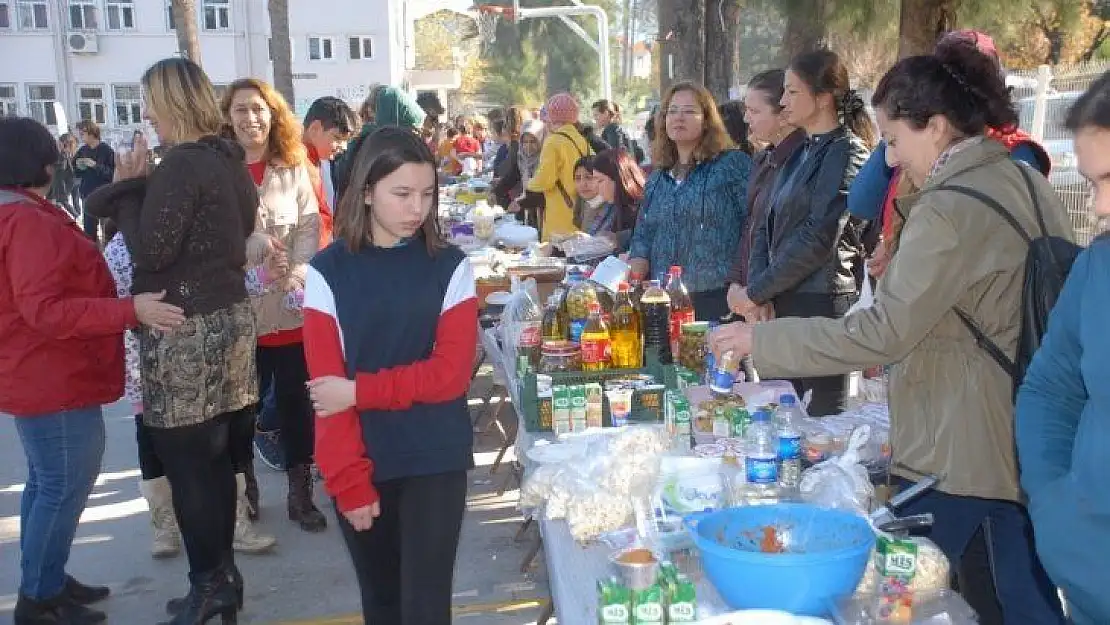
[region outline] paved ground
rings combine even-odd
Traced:
[[[164,619],[163,601],[186,590],[184,558],[156,562],[148,556],[150,532],[146,504],[139,494],[133,420],[118,405],[106,412],[107,446],[101,475],[80,526],[68,569],[79,579],[112,586],[113,596],[100,607],[109,613],[109,624],[148,625]],[[263,496],[262,529],[278,536],[279,546],[273,555],[238,558],[247,580],[246,608],[240,623],[267,625],[358,625],[358,593],[342,542],[334,527],[314,536],[300,531],[284,518],[284,476],[259,465],[258,474]],[[472,478],[469,510],[464,526],[456,576],[456,622],[465,625],[531,625],[538,616],[540,602],[547,594],[542,563],[532,574],[520,574],[518,567],[526,546],[513,541],[519,520],[514,489],[502,497],[495,496],[503,471],[491,478],[488,471],[494,456],[494,437],[481,435]],[[21,448],[10,420],[1,419],[0,428],[0,522],[0,624],[10,623],[19,577],[18,523],[19,500],[26,474]],[[472,397],[482,398],[489,379],[483,375],[476,382]],[[318,494],[318,505],[326,500]]]

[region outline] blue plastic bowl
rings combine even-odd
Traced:
[[[800,616],[825,616],[836,601],[853,593],[863,574],[875,543],[875,534],[866,519],[850,513],[803,504],[778,504],[724,509],[716,512],[688,517],[686,521],[692,537],[701,554],[702,565],[709,579],[732,610],[764,609],[785,611]],[[764,530],[767,526],[774,526],[788,548],[785,553],[764,553],[759,550]]]

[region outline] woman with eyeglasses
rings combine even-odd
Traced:
[[[752,164],[750,156],[734,148],[712,96],[703,86],[690,82],[682,82],[673,86],[665,96],[656,122],[652,161],[655,168],[646,184],[643,205],[638,216],[630,247],[630,262],[634,273],[653,276],[666,272],[673,266],[681,266],[684,283],[690,291],[697,319],[715,320],[727,315],[726,276],[736,251],[747,212],[746,196],[748,179]]]

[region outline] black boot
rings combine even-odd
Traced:
[[[14,625],[97,625],[106,621],[106,615],[102,612],[76,604],[64,592],[54,598],[43,600],[34,600],[21,594],[18,599],[14,610],[13,619]]]
[[[244,579],[240,571],[234,563],[232,555],[229,554],[226,559],[223,565],[225,573],[235,592],[236,604],[237,609],[242,611],[244,603]],[[184,610],[189,600],[189,595],[169,600],[166,605],[166,609],[167,613],[173,616]]]
[[[303,531],[318,532],[325,530],[327,524],[325,515],[313,504],[313,483],[310,465],[303,464],[289,467],[287,471],[288,485],[288,513],[289,519],[298,523]]]
[[[81,605],[89,605],[100,601],[107,598],[110,593],[110,589],[106,586],[94,586],[83,584],[71,576],[67,575],[63,592],[75,603]]]
[[[214,616],[220,616],[222,625],[236,625],[238,616],[236,590],[223,566],[212,571],[195,575],[190,574],[191,588],[180,611],[175,614],[172,620],[161,625],[206,625]]]

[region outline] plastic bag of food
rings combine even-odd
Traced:
[[[864,515],[869,512],[874,491],[867,468],[861,464],[861,452],[866,445],[870,435],[870,427],[865,425],[853,430],[845,453],[839,456],[820,463],[803,472],[801,478],[799,488],[803,501],[823,507],[852,510]]]
[[[570,501],[566,511],[566,517],[572,537],[579,542],[588,542],[596,539],[606,532],[614,531],[629,525],[633,522],[633,513],[630,499],[627,493],[619,494],[602,489],[597,485],[585,480],[579,480],[574,498]]]
[[[908,592],[919,593],[939,591],[950,588],[950,564],[948,559],[935,543],[925,537],[908,537],[897,539],[897,541],[914,545],[915,553],[912,574],[906,584]],[[879,548],[875,548],[862,578],[855,592],[856,595],[868,595],[878,593],[881,579],[880,571],[883,566],[885,557]],[[888,539],[895,540],[891,537],[882,535]]]

